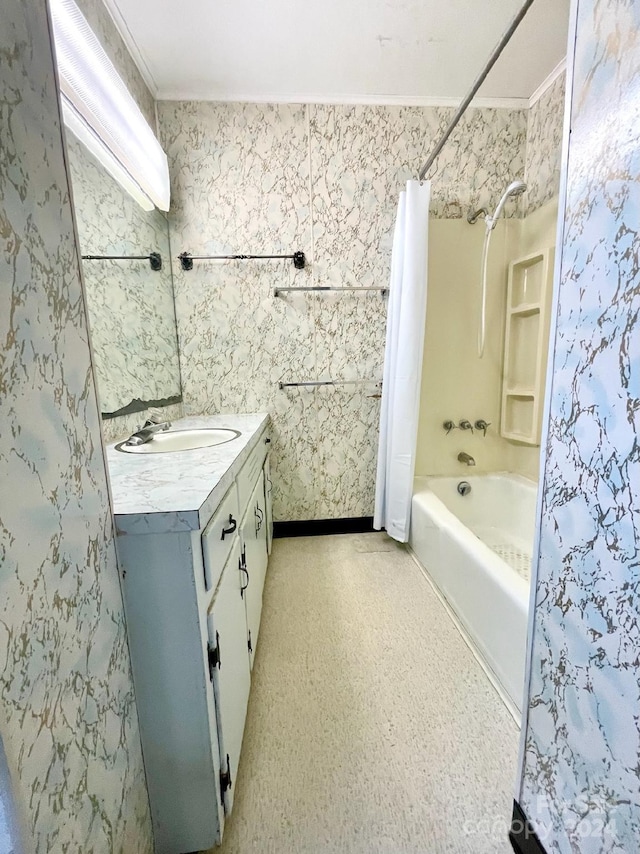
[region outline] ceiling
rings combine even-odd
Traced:
[[[104,0],[154,93],[159,99],[194,99],[250,101],[414,103],[457,102],[463,97],[520,6],[523,0],[317,0],[313,2],[298,0],[163,0]],[[536,0],[478,94],[483,99],[529,99],[563,59],[566,49],[570,0]]]

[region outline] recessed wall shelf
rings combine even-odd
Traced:
[[[540,445],[543,385],[546,370],[548,330],[548,308],[552,282],[554,249],[552,247],[514,261],[509,265],[501,417],[501,435],[505,438],[531,445]]]

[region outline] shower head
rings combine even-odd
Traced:
[[[495,227],[497,221],[508,198],[521,195],[527,188],[527,186],[523,180],[515,180],[508,186],[500,200],[493,215],[490,217],[486,217],[487,228],[492,229]]]
[[[521,180],[515,180],[508,186],[505,195],[509,196],[518,195],[522,194],[527,188],[527,186],[525,182]]]

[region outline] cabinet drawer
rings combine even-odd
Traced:
[[[238,529],[239,519],[237,494],[235,484],[228,491],[202,534],[202,545],[205,574],[205,584],[207,591],[215,588],[219,580],[226,561],[232,548],[238,539],[239,533]]]
[[[237,477],[238,499],[238,505],[241,516],[243,515],[261,471],[270,446],[270,434],[267,429],[260,437],[256,446],[252,451]]]

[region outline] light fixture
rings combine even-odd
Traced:
[[[82,141],[117,181],[148,211],[155,206],[165,211],[169,210],[170,194],[167,157],[146,120],[84,17],[73,0],[51,0],[51,7],[57,63],[65,126]]]

